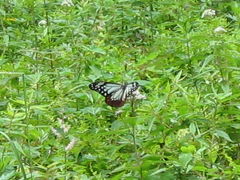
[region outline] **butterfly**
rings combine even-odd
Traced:
[[[93,82],[95,83],[91,83],[89,86],[90,89],[96,91],[105,97],[105,103],[113,107],[120,107],[124,105],[128,97],[132,95],[134,91],[135,91],[138,89],[139,85],[137,82],[133,82],[124,84],[115,83],[107,82]]]

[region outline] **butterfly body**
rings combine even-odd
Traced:
[[[89,85],[89,88],[95,91],[96,91],[105,97],[105,102],[109,105],[113,107],[120,107],[124,105],[127,98],[128,97],[132,95],[132,93],[138,89],[139,85],[137,82],[133,82],[125,84],[114,83],[108,82],[94,82]]]

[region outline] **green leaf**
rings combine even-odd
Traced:
[[[197,133],[196,132],[196,127],[194,123],[191,123],[189,127],[190,132],[193,134]]]
[[[221,130],[216,130],[214,134],[215,136],[224,138],[226,140],[230,142],[232,142],[232,141],[227,133]]]
[[[189,163],[192,159],[193,157],[191,153],[181,153],[179,156],[179,157],[178,161],[180,165],[184,168],[186,168]]]
[[[181,147],[181,151],[185,153],[193,153],[197,150],[196,149],[194,145],[190,145],[188,146],[183,146]]]
[[[0,176],[0,180],[9,180],[13,178],[14,176],[15,174],[16,176],[16,172],[14,171],[8,171],[10,172],[6,172],[1,175]]]

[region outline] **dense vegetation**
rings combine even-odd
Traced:
[[[66,1],[62,3],[58,0],[2,0],[0,4],[1,21],[0,92],[0,156],[0,179],[113,179],[160,179],[164,180],[183,179],[237,179],[240,174],[239,150],[240,108],[240,52],[240,2],[232,0],[115,0]],[[97,80],[115,82],[128,82],[137,81],[141,86],[140,90],[145,99],[128,102],[121,108],[113,108],[105,104],[104,97],[89,89],[88,85]]]

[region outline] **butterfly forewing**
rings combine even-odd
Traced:
[[[122,85],[120,84],[115,83],[103,82],[93,82],[95,83],[91,83],[89,86],[89,88],[96,91],[102,95],[106,97],[107,96],[111,94],[111,93],[120,89]]]
[[[137,90],[139,86],[137,82],[133,82],[128,84],[127,83],[125,90],[123,94],[123,98],[125,98],[125,99],[131,95],[132,95],[133,92]]]
[[[120,84],[107,84],[105,88],[106,88],[108,94],[110,94],[121,89],[122,87],[122,85]]]
[[[132,92],[136,90],[137,89],[135,83],[130,83],[126,85],[125,90],[122,96],[122,99],[126,99],[128,96],[132,94]]]
[[[123,100],[122,97],[122,95],[124,90],[125,89],[121,88],[115,91],[111,94],[111,99],[114,100]]]

